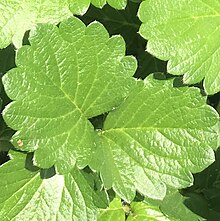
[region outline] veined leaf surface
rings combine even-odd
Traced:
[[[220,91],[220,64],[219,60],[220,52],[219,40],[220,32],[220,2],[217,0],[174,0],[165,0],[162,2],[159,0],[146,0],[141,3],[139,13],[139,17],[143,23],[140,29],[141,35],[148,40],[147,50],[155,56],[163,60],[169,60],[168,65],[168,72],[175,75],[184,75],[183,78],[184,83],[189,84],[194,84],[204,80],[204,88],[208,94],[213,94]]]
[[[198,88],[180,87],[175,88],[173,80],[155,80],[151,74],[145,81],[139,81],[137,86],[129,96],[119,108],[109,114],[105,122],[103,131],[99,132],[96,137],[97,149],[91,165],[94,169],[100,171],[102,179],[106,188],[113,188],[119,196],[129,202],[133,199],[137,190],[141,193],[151,198],[158,199],[162,199],[166,193],[166,185],[173,187],[177,189],[186,187],[193,184],[193,177],[191,172],[195,173],[201,171],[214,161],[214,152],[212,148],[217,149],[217,132],[216,125],[218,121],[218,115],[213,108],[207,105]]]
[[[50,170],[45,170],[40,172],[38,168],[31,166],[31,159],[26,159],[26,154],[14,152],[13,151],[11,156],[12,160],[4,164],[0,168],[0,174],[3,179],[0,180],[0,216],[2,221],[6,221],[25,220],[23,221],[36,220],[85,221],[97,220],[98,206],[107,206],[107,200],[101,191],[95,191],[92,184],[94,183],[93,177],[75,168],[70,172],[65,175],[55,175],[50,177]]]
[[[81,15],[85,13],[89,7],[90,3],[91,3],[98,7],[103,7],[107,2],[113,7],[120,9],[124,9],[127,3],[127,0],[79,0],[81,1],[75,0],[34,0],[0,0],[0,12],[1,16],[0,27],[0,48],[7,47],[12,41],[16,47],[19,48],[22,46],[22,40],[25,32],[35,27],[37,23],[46,23],[57,24],[65,19],[69,18],[74,14],[79,14]]]
[[[18,50],[16,62],[17,68],[11,70],[3,77],[3,81],[6,92],[10,98],[14,101],[7,106],[3,114],[4,119],[9,126],[18,131],[13,138],[14,145],[23,150],[28,151],[32,151],[36,150],[34,159],[37,166],[44,168],[48,168],[55,164],[58,171],[62,172],[69,171],[76,163],[81,169],[87,165],[94,147],[94,129],[92,125],[87,119],[111,110],[120,104],[128,94],[130,89],[136,84],[132,77],[136,68],[136,61],[131,57],[125,57],[125,46],[122,37],[116,36],[110,38],[107,32],[101,24],[95,22],[86,27],[82,22],[75,18],[72,18],[60,24],[59,29],[55,26],[47,24],[38,26],[36,30],[31,32],[30,42],[31,46],[25,46]]]

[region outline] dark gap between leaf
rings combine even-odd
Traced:
[[[209,95],[208,98],[208,104],[215,108],[219,113],[220,115],[220,92],[217,93],[213,95]],[[219,104],[219,108],[218,106]]]
[[[27,156],[25,162],[25,168],[30,171],[33,172],[40,171],[40,175],[41,179],[48,179],[54,176],[55,175],[56,175],[55,167],[54,166],[50,167],[52,168],[42,169],[34,165],[33,162],[34,153],[27,153]]]
[[[219,149],[215,152],[216,160],[216,161],[204,170],[199,173],[193,174],[194,178],[194,182],[193,186],[186,188],[181,190],[181,194],[188,197],[188,198],[184,203],[191,211],[203,217],[208,220],[212,221],[214,216],[218,221],[220,217],[220,184],[219,186],[220,180],[220,148],[217,148]]]
[[[92,124],[93,125],[95,130],[102,130],[104,125],[104,122],[108,114],[109,113],[105,113],[103,114],[102,114],[98,116],[90,118],[89,120]]]
[[[10,160],[9,155],[8,157],[8,152],[2,151],[0,151],[0,165],[1,165]]]
[[[25,162],[25,168],[30,171],[33,172],[35,172],[39,170],[39,168],[33,165],[33,158],[34,154],[32,153],[27,153],[27,156]]]
[[[30,31],[29,29],[28,31],[26,31],[22,40],[22,45],[30,45],[29,39]]]
[[[40,171],[40,175],[41,179],[48,179],[56,175],[55,167],[53,165],[51,168],[45,169],[41,169]]]

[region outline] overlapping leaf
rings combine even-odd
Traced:
[[[30,42],[32,46],[24,46],[18,52],[16,62],[17,68],[10,70],[3,78],[3,82],[7,93],[10,98],[15,101],[8,105],[3,114],[6,122],[9,126],[18,131],[14,137],[14,145],[24,150],[29,151],[37,150],[35,153],[35,162],[39,167],[46,168],[56,164],[58,170],[63,172],[68,170],[74,165],[76,160],[79,167],[83,167],[87,165],[94,146],[94,130],[92,125],[87,119],[110,110],[120,104],[122,100],[126,97],[130,89],[136,83],[132,77],[136,68],[136,61],[131,57],[125,57],[125,47],[122,37],[116,36],[109,38],[108,33],[101,24],[95,22],[87,27],[80,21],[76,18],[72,18],[62,23],[59,28],[52,25],[39,25],[36,31],[31,32]]]
[[[142,202],[132,202],[131,205],[131,210],[130,214],[126,220],[129,221],[140,221],[144,220],[155,221],[179,221],[176,219],[168,217],[161,212],[160,209],[155,206],[152,206]]]
[[[116,110],[110,113],[106,119],[103,131],[98,133],[96,138],[97,148],[94,159],[91,163],[92,167],[100,171],[102,179],[106,188],[113,188],[119,196],[129,202],[134,198],[136,189],[143,194],[151,198],[160,199],[164,197],[166,192],[166,185],[176,188],[182,188],[192,185],[193,179],[191,172],[197,172],[202,170],[214,161],[214,153],[212,148],[217,148],[217,133],[215,125],[218,123],[218,115],[211,106],[206,105],[205,99],[199,92],[198,88],[178,87],[173,89],[173,83],[178,84],[170,80],[155,80],[151,74],[144,82],[140,81],[137,87],[129,96],[127,100]]]
[[[87,25],[95,20],[96,20],[103,24],[111,35],[119,34],[123,36],[127,45],[127,53],[131,54],[131,53],[135,55],[142,45],[143,44],[145,44],[145,40],[141,38],[137,32],[139,29],[141,23],[137,16],[137,13],[139,5],[140,4],[134,3],[129,0],[127,5],[126,6],[125,10],[116,10],[116,9],[109,6],[110,5],[106,5],[102,8],[99,8],[92,6],[89,9],[84,15],[80,17]]]
[[[82,16],[80,18],[84,23],[88,24],[95,20],[96,20],[103,24],[111,35],[119,34],[122,35],[126,43],[126,53],[133,55],[137,58],[138,64],[138,68],[135,75],[138,78],[145,78],[148,74],[156,72],[166,72],[166,62],[159,60],[146,52],[146,40],[141,37],[138,32],[141,23],[137,16],[137,13],[139,6],[137,2],[129,0],[126,6],[125,10],[117,10],[113,8],[106,4],[103,8],[92,7],[92,5],[87,12]]]
[[[69,173],[64,176],[62,175],[57,175],[51,176],[51,172],[47,170],[42,173],[36,168],[32,166],[28,158],[25,160],[26,155],[25,154],[13,152],[11,160],[0,167],[0,174],[3,179],[0,180],[0,217],[2,221],[7,221],[22,220],[26,221],[33,220],[48,220],[89,221],[97,219],[98,206],[106,206],[107,200],[105,196],[99,190],[95,191],[93,188],[94,182],[93,177],[75,168]]]
[[[168,65],[168,72],[175,75],[184,75],[183,79],[186,84],[192,84],[197,83],[204,79],[204,88],[208,94],[213,94],[220,91],[220,65],[219,58],[220,54],[219,39],[220,32],[219,28],[220,24],[220,1],[184,0],[166,0],[161,4],[161,0],[147,0],[142,2],[139,12],[139,17],[143,23],[140,29],[140,32],[142,36],[149,40],[147,48],[148,51],[157,57],[163,60],[169,60]]]
[[[35,1],[29,0],[22,1],[18,0],[0,0],[0,11],[1,15],[0,30],[0,48],[3,48],[7,46],[12,42],[14,43],[17,48],[21,47],[24,34],[26,31],[32,28],[38,23],[47,23],[56,24],[72,16],[72,14],[84,14],[89,7],[90,3],[94,4],[95,6],[100,7],[107,3],[113,7],[119,9],[124,9],[128,0],[82,0],[78,1],[74,0],[39,0]]]
[[[124,221],[125,219],[125,213],[122,207],[121,199],[119,198],[115,198],[106,209],[100,209],[100,212],[98,217],[98,221]]]
[[[204,220],[204,219],[196,214],[187,207],[187,205],[185,205],[188,199],[189,198],[182,195],[177,191],[173,191],[166,195],[166,196],[160,205],[160,210],[164,213],[179,220],[184,221],[195,221]],[[196,203],[195,206],[197,206]]]
[[[68,0],[60,1],[62,0],[42,0],[44,1],[39,0],[35,1],[29,0],[22,1],[18,0],[0,0],[0,12],[1,16],[0,27],[0,48],[3,48],[7,46],[12,42],[19,48],[22,44],[22,40],[25,32],[33,27],[38,23],[49,23],[56,24],[61,21],[73,15],[72,14],[69,8]],[[71,8],[74,10],[74,7]]]
[[[194,184],[186,193],[188,197],[188,205],[194,212],[199,214],[203,216],[206,220],[218,220],[220,217],[220,150],[219,148],[216,152],[216,160],[212,165],[202,172],[195,175],[195,182]]]
[[[98,219],[98,221],[126,221],[124,220],[133,221],[141,221],[145,220],[160,221],[177,221],[176,219],[170,218],[163,214],[157,206],[150,205],[144,202],[133,202],[129,205],[126,205],[122,206],[121,200],[117,198],[115,198],[110,204],[108,208],[106,209],[102,209]],[[127,218],[126,220],[125,216],[126,214]]]

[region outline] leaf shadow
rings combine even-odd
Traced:
[[[55,167],[53,166],[49,168],[43,169],[38,167],[33,164],[33,159],[34,153],[27,153],[27,156],[25,162],[25,168],[30,171],[33,172],[38,172],[39,170],[41,179],[48,179],[56,175]]]

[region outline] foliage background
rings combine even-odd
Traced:
[[[201,220],[206,219],[211,221],[220,220],[220,151],[216,150],[216,161],[204,171],[194,175],[195,181],[192,187],[180,190],[181,195],[177,192],[170,190],[170,194],[165,198],[163,202],[153,201],[149,199],[145,199],[145,202],[155,206],[168,215],[181,220]],[[140,3],[131,1],[129,0],[125,10],[118,10],[113,8],[109,5],[106,5],[101,9],[91,5],[86,13],[81,16],[76,16],[80,19],[87,25],[96,20],[102,23],[108,31],[110,36],[118,34],[122,35],[126,43],[126,54],[135,56],[138,62],[138,68],[135,74],[135,78],[145,79],[150,73],[161,72],[166,73],[166,78],[170,79],[171,75],[167,74],[167,63],[158,59],[151,55],[146,50],[147,41],[138,34],[141,23],[137,16],[137,14]],[[0,163],[2,164],[10,159],[7,154],[9,149],[14,147],[9,141],[14,131],[8,127],[0,117]],[[15,48],[12,44],[4,49],[0,49],[0,71],[1,77],[9,70],[15,66]],[[216,93],[216,94],[208,96],[208,103],[216,109],[220,110],[219,105],[220,93]],[[106,115],[102,115],[98,117],[90,119],[96,128],[101,128]],[[10,100],[5,93],[2,84],[0,86],[2,103],[1,110],[10,102]],[[117,212],[116,217],[124,217],[125,211],[124,205],[121,210],[119,209],[119,216]],[[28,44],[28,33],[27,31],[23,40],[23,44]],[[193,85],[202,89],[203,89],[202,83]],[[143,197],[137,195],[136,200],[137,201],[143,200]],[[117,208],[120,208],[120,200],[116,202]],[[112,218],[107,220],[117,220]]]

